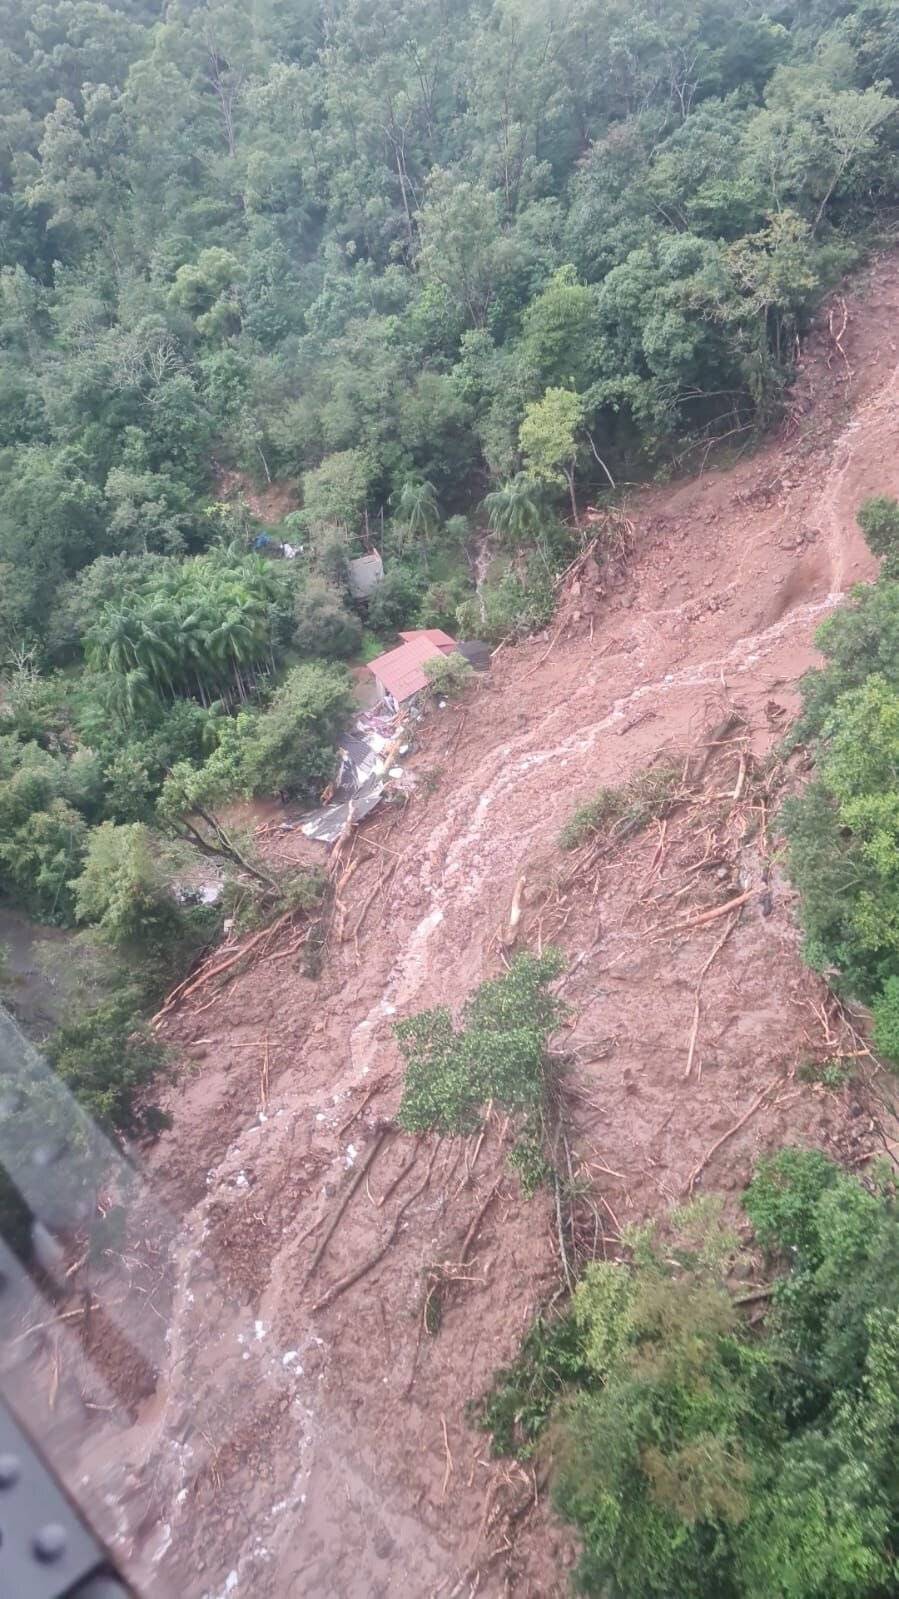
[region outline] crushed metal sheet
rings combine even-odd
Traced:
[[[388,780],[408,793],[415,783],[401,766],[392,765],[388,774],[383,756],[384,752],[393,753],[401,730],[400,718],[382,703],[356,721],[354,731],[347,730],[338,741],[337,750],[339,766],[333,791],[334,800],[303,817],[297,825],[306,836],[327,844],[334,843],[348,822],[357,823],[376,809]],[[405,720],[417,720],[413,715]]]
[[[384,775],[372,774],[348,801],[327,806],[311,813],[301,824],[301,830],[306,836],[327,844],[334,843],[348,821],[358,822],[371,813],[381,800],[385,784]]]
[[[336,785],[336,793],[342,798],[347,798],[358,792],[369,778],[375,773],[378,763],[378,753],[371,744],[351,734],[344,734],[338,742],[338,752],[340,764]]]

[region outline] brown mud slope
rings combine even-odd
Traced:
[[[573,1550],[543,1502],[543,1483],[495,1461],[464,1413],[559,1281],[556,1207],[543,1193],[526,1203],[503,1163],[504,1126],[494,1116],[482,1142],[410,1141],[386,1127],[400,1090],[393,1018],[441,1001],[456,1006],[499,965],[498,941],[519,876],[527,878],[520,944],[556,941],[568,954],[569,1023],[553,1045],[573,1058],[567,1091],[573,1163],[592,1183],[603,1235],[696,1189],[737,1190],[760,1150],[791,1140],[817,1143],[859,1162],[878,1146],[876,1077],[833,1095],[797,1075],[802,1062],[862,1047],[799,961],[792,897],[772,857],[771,822],[787,771],[764,762],[797,706],[797,681],[814,660],[814,629],[849,586],[874,572],[853,520],[865,494],[899,491],[898,259],[881,260],[850,296],[844,360],[823,326],[809,341],[788,428],[750,460],[633,499],[636,547],[629,571],[579,636],[502,651],[484,689],[425,722],[417,755],[418,795],[406,809],[376,816],[357,839],[342,941],[334,936],[318,981],[303,975],[302,953],[262,961],[210,1003],[174,1015],[166,1035],[192,1065],[170,1095],[174,1124],[154,1155],[157,1185],[184,1219],[156,1391],[114,1445],[143,1516],[130,1552],[175,1594],[307,1596],[549,1595],[564,1592]],[[679,805],[609,853],[601,842],[564,856],[555,841],[573,808],[602,784],[621,784],[665,752],[678,767]],[[449,1268],[439,1333],[422,1332],[422,1300],[437,1267]],[[326,1233],[357,1172],[371,1160],[330,1237]]]

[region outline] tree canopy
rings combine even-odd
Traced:
[[[899,852],[899,586],[892,575],[899,538],[899,504],[883,495],[864,502],[858,520],[873,551],[885,556],[882,573],[876,583],[862,588],[819,629],[818,642],[825,656],[825,667],[809,674],[803,682],[803,710],[795,736],[811,740],[817,763],[813,781],[783,809],[790,871],[800,892],[806,957],[845,993],[873,1007],[877,1040],[884,1053],[899,1067],[899,886],[895,867]]]
[[[364,515],[392,511],[409,536],[432,538],[436,521],[527,471],[559,480],[573,509],[575,466],[602,487],[601,462],[647,464],[684,434],[703,438],[774,414],[794,344],[817,295],[852,256],[851,238],[893,198],[896,176],[895,32],[890,4],[741,7],[732,0],[681,0],[674,6],[464,0],[263,4],[249,14],[232,0],[170,5],[162,16],[133,0],[59,0],[24,10],[4,0],[0,177],[0,628],[5,650],[45,636],[59,591],[97,557],[150,553],[197,556],[215,533],[206,513],[215,461],[267,481],[286,474],[302,486],[306,526],[358,532]],[[239,698],[245,640],[236,636],[227,673]],[[568,431],[584,454],[573,466]]]
[[[896,1364],[899,1297],[899,1236],[892,1184],[864,1186],[816,1151],[789,1149],[762,1161],[742,1201],[773,1275],[767,1319],[753,1330],[727,1277],[739,1253],[738,1238],[722,1226],[720,1201],[711,1196],[627,1235],[628,1260],[588,1265],[564,1319],[535,1324],[515,1365],[499,1372],[480,1412],[498,1451],[530,1455],[552,1419],[550,1462],[557,1505],[578,1530],[583,1549],[575,1575],[576,1591],[604,1599],[835,1599],[878,1599],[895,1590],[898,1501],[892,1455],[899,1397]]]

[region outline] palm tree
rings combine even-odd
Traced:
[[[136,619],[138,631],[135,651],[136,665],[144,670],[162,686],[172,699],[176,695],[175,679],[178,675],[183,649],[180,637],[180,615],[168,600],[152,601]]]
[[[544,523],[538,488],[534,482],[523,474],[519,474],[485,497],[482,507],[487,511],[489,525],[494,532],[514,543],[538,542]]]
[[[140,714],[149,712],[154,703],[158,705],[158,700],[153,686],[147,674],[138,668],[127,672],[124,677],[118,680],[121,686],[119,698],[119,712],[121,719],[126,725],[132,722]]]
[[[420,533],[425,541],[436,529],[439,523],[439,513],[436,490],[431,481],[410,479],[405,482],[395,501],[394,507],[398,520],[406,526],[411,534]]]
[[[242,667],[251,664],[255,656],[255,643],[253,631],[239,608],[232,607],[224,616],[212,635],[210,641],[219,658],[226,662],[237,687],[240,699],[245,702],[247,697],[246,685],[242,673]]]
[[[85,639],[85,656],[90,667],[97,671],[105,670],[121,676],[140,664],[138,656],[139,624],[134,612],[124,607],[114,608],[106,605],[92,625]]]
[[[202,603],[194,603],[186,614],[182,615],[180,623],[181,635],[184,652],[184,667],[183,680],[188,692],[193,693],[194,685],[204,707],[208,707],[207,684],[209,661],[209,638],[214,624],[210,605]]]
[[[164,571],[118,604],[104,606],[85,637],[85,657],[93,671],[106,672],[118,680],[124,706],[129,688],[124,680],[133,673],[132,697],[153,689],[163,700],[182,695],[196,696],[205,707],[216,698],[246,700],[266,662],[274,670],[271,615],[282,588],[277,571],[260,556],[217,550]]]

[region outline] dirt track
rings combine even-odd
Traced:
[[[142,1530],[122,1543],[163,1592],[272,1598],[466,1595],[481,1568],[480,1593],[562,1593],[572,1551],[542,1503],[521,1525],[513,1555],[503,1548],[501,1509],[532,1486],[492,1461],[464,1414],[558,1279],[550,1205],[541,1196],[526,1204],[503,1169],[502,1128],[493,1121],[471,1172],[472,1147],[420,1145],[415,1165],[390,1192],[413,1145],[389,1133],[308,1286],[316,1216],[330,1214],[352,1163],[362,1161],[399,1095],[392,1018],[440,1001],[456,1005],[496,966],[495,939],[521,872],[529,879],[525,942],[553,935],[578,966],[566,987],[582,1112],[572,1129],[576,1153],[621,1224],[677,1199],[699,1159],[772,1081],[771,1096],[702,1173],[708,1190],[740,1187],[759,1149],[793,1138],[851,1151],[870,1126],[864,1108],[792,1077],[799,1061],[828,1051],[817,1012],[822,987],[801,968],[789,893],[763,840],[743,848],[729,810],[721,823],[734,847],[714,892],[754,890],[705,981],[693,1068],[684,1076],[698,973],[725,926],[716,922],[694,937],[664,937],[666,885],[676,894],[698,844],[686,821],[635,839],[589,881],[559,892],[556,835],[574,806],[601,784],[621,782],[663,751],[690,751],[736,706],[751,737],[709,768],[729,789],[744,750],[761,760],[794,712],[816,625],[851,584],[873,574],[853,516],[866,493],[899,493],[899,364],[891,336],[899,311],[899,259],[881,261],[850,299],[845,366],[825,332],[809,341],[788,434],[732,469],[638,495],[629,508],[638,535],[631,569],[597,613],[594,636],[542,641],[499,654],[491,681],[462,712],[449,709],[426,724],[415,765],[421,789],[406,814],[377,817],[364,836],[374,841],[349,890],[349,927],[383,874],[390,877],[358,936],[333,947],[317,983],[302,975],[300,956],[258,966],[202,1013],[178,1015],[167,1035],[194,1067],[170,1094],[174,1124],[153,1158],[157,1182],[183,1220],[158,1387],[115,1443]],[[500,1176],[437,1338],[421,1335],[422,1283],[430,1265],[460,1259],[461,1241]],[[330,1306],[313,1306],[387,1240],[402,1205],[396,1238],[378,1265]],[[703,900],[675,899],[686,914]]]

